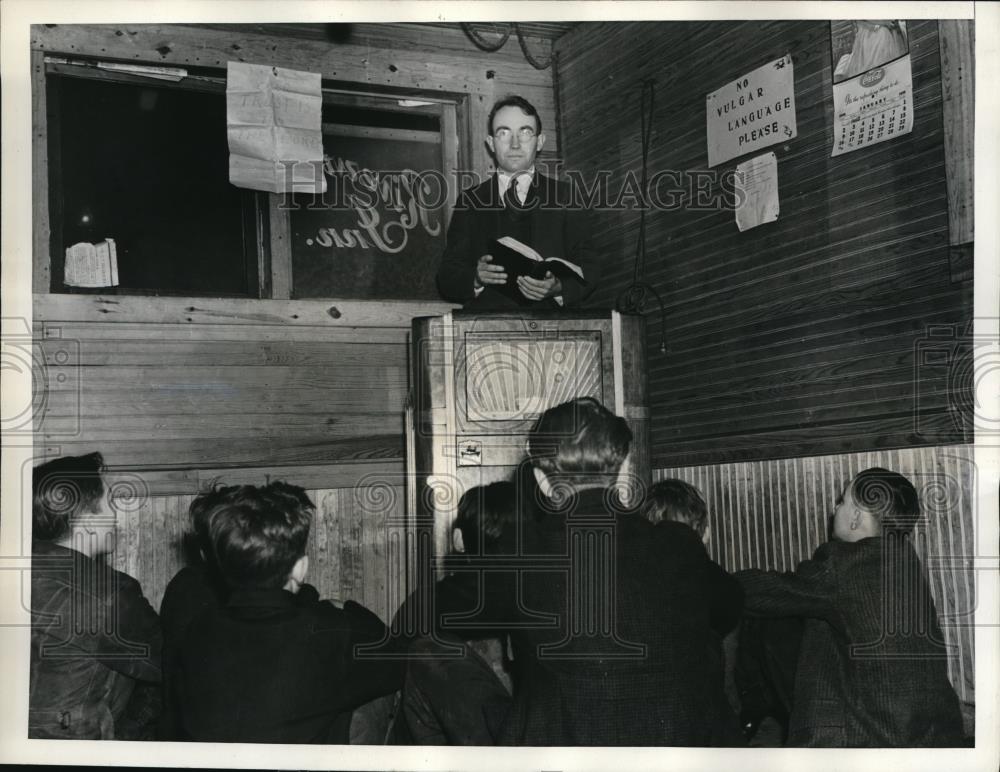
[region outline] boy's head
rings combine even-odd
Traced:
[[[471,555],[508,554],[513,541],[514,521],[517,504],[516,488],[512,482],[502,481],[474,488],[464,493],[459,501],[458,512],[453,528],[453,543],[455,551]]]
[[[203,492],[194,498],[189,507],[189,512],[191,519],[195,544],[202,560],[213,561],[213,549],[209,527],[210,516],[214,511],[215,505],[236,490],[239,486],[227,486],[215,485],[210,489]]]
[[[684,523],[694,529],[706,544],[710,537],[706,503],[697,489],[684,481],[677,479],[665,479],[654,484],[647,492],[644,507],[644,513],[647,518],[655,522],[666,520]]]
[[[919,498],[914,487],[907,478],[895,472],[876,467],[865,470],[854,477],[836,503],[833,519],[833,537],[841,541],[856,541],[883,533],[906,534],[911,532],[920,516]]]
[[[583,397],[552,407],[540,416],[529,434],[527,445],[527,453],[541,487],[561,482],[576,488],[607,487],[613,483],[628,454],[633,434],[624,419],[614,414],[593,398]]]
[[[203,494],[203,501],[192,505],[192,514],[206,530],[216,566],[226,583],[233,588],[295,588],[304,581],[309,562],[305,553],[314,506],[303,489],[284,483],[273,483],[262,487],[245,485],[222,488]]]
[[[82,528],[98,537],[92,540],[95,553],[110,552],[114,547],[115,513],[106,500],[103,478],[104,464],[101,453],[92,453],[87,455],[62,457],[42,464],[33,468],[32,497],[33,538],[53,542],[64,541],[71,537],[74,528]]]

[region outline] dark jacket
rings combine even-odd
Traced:
[[[225,605],[230,592],[221,578],[207,563],[200,562],[182,568],[168,583],[161,602],[160,617],[164,639],[163,656],[164,700],[159,728],[160,740],[182,739],[182,722],[171,679],[177,669],[176,664],[184,634],[190,624],[203,613],[217,610]],[[307,605],[319,601],[318,591],[311,585],[303,583],[293,599],[297,605]]]
[[[747,613],[765,616],[806,616],[797,670],[788,745],[828,747],[884,747],[949,746],[962,744],[962,725],[958,701],[947,675],[947,653],[923,567],[907,537],[869,538],[853,543],[831,541],[819,546],[811,560],[803,561],[794,572],[781,573],[750,570],[737,574],[745,589]]]
[[[228,591],[223,583],[207,565],[200,563],[184,567],[171,579],[166,588],[160,606],[160,617],[164,632],[165,643],[168,647],[179,643],[188,625],[203,612],[210,609],[215,609],[224,604]]]
[[[601,491],[584,491],[565,508],[544,514],[536,524],[524,524],[519,588],[512,572],[495,572],[484,580],[484,600],[479,612],[468,620],[442,619],[441,627],[448,632],[473,634],[487,624],[508,625],[514,648],[515,698],[500,739],[506,745],[715,745],[739,743],[738,730],[722,693],[722,680],[713,657],[713,621],[723,634],[737,623],[742,598],[738,583],[710,560],[698,535],[688,526],[670,522],[657,527],[634,512],[618,511]],[[439,599],[439,611],[452,614],[463,605],[456,597]]]
[[[355,645],[382,641],[388,631],[375,614],[349,600],[341,610],[328,601],[303,601],[284,589],[233,591],[223,608],[207,608],[184,628],[170,676],[181,724],[180,737],[200,741],[292,743],[348,743],[352,710],[373,698],[396,691],[402,683],[402,662],[355,658]]]
[[[538,308],[561,308],[552,297],[538,303],[522,297],[516,301],[488,285],[477,298],[473,289],[479,257],[491,253],[491,244],[498,238],[510,235],[529,245],[545,258],[560,257],[579,265],[584,271],[586,284],[570,279],[563,280],[562,297],[566,308],[578,306],[599,283],[601,265],[590,243],[592,214],[576,205],[569,185],[536,173],[530,186],[523,213],[504,207],[499,198],[498,180],[495,174],[479,185],[460,193],[447,234],[447,241],[437,278],[440,293],[445,300],[464,304],[468,310],[494,310],[516,308],[522,305]]]
[[[162,637],[158,618],[135,579],[79,552],[44,541],[33,542],[31,611],[32,617],[29,717],[29,738],[113,739],[136,680],[160,682]]]

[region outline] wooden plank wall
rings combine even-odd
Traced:
[[[653,479],[680,478],[699,488],[708,504],[712,537],[710,547],[711,556],[730,572],[752,567],[783,571],[791,570],[827,539],[827,521],[836,500],[854,474],[876,465],[902,473],[914,483],[920,495],[924,516],[915,533],[914,543],[928,573],[934,598],[948,643],[956,647],[957,655],[949,660],[950,678],[964,704],[974,705],[974,614],[976,601],[974,558],[978,553],[976,504],[979,480],[971,445],[957,445],[876,451],[816,457],[655,469]]]
[[[647,216],[646,278],[666,304],[666,353],[659,352],[660,320],[652,294],[647,302],[649,378],[654,466],[671,466],[970,441],[972,434],[963,415],[950,409],[970,387],[969,379],[949,379],[949,366],[926,367],[915,355],[934,324],[948,346],[957,347],[972,313],[972,281],[953,281],[949,263],[949,212],[946,179],[938,22],[909,22],[915,105],[914,131],[909,135],[833,159],[830,23],[821,21],[754,21],[718,23],[610,23],[578,26],[557,41],[563,159],[589,181],[606,169],[613,201],[630,172],[638,181],[641,168],[640,95],[643,78],[656,83],[648,173],[677,169],[687,185],[699,184],[695,173],[707,171],[705,94],[788,52],[794,60],[798,137],[770,148],[777,154],[781,212],[777,221],[740,234],[730,208],[692,206],[693,194],[677,210],[652,209]],[[598,247],[607,256],[606,275],[593,303],[612,305],[632,280],[639,210],[597,212]],[[716,168],[730,172],[740,158]],[[709,192],[722,193],[717,180]]]
[[[138,470],[298,467],[385,460],[400,466],[403,456],[403,419],[408,386],[406,341],[412,316],[446,313],[450,305],[430,303],[230,300],[38,295],[35,302],[36,337],[39,341],[36,374],[44,398],[35,411],[36,448],[44,456],[102,451],[110,468]]]
[[[388,622],[403,599],[405,572],[400,565],[399,541],[391,536],[399,532],[405,496],[403,486],[380,485],[357,488],[311,489],[308,494],[317,507],[307,546],[310,564],[307,581],[315,586],[323,598],[351,599],[363,604]],[[146,596],[158,610],[167,583],[186,562],[181,538],[190,529],[188,511],[193,495],[165,496],[139,495],[120,508],[118,527],[118,546],[114,555],[115,567],[137,578]]]

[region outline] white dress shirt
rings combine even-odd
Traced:
[[[499,196],[501,204],[505,206],[504,198],[512,180],[516,178],[518,200],[523,204],[527,197],[529,189],[535,173],[535,169],[533,165],[530,169],[510,174],[504,171],[498,171],[498,176]]]

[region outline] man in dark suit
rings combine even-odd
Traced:
[[[963,745],[959,703],[947,675],[947,651],[925,574],[908,536],[920,515],[917,493],[905,476],[875,467],[855,476],[837,502],[832,525],[834,539],[820,546],[811,560],[803,561],[794,572],[783,573],[749,570],[736,574],[746,590],[746,613],[771,617],[802,616],[805,620],[796,674],[787,745],[820,747],[903,747]]]
[[[473,636],[489,627],[507,628],[513,644],[514,694],[509,711],[498,724],[494,742],[510,745],[665,745],[698,746],[738,744],[741,740],[728,711],[710,646],[713,624],[722,635],[738,622],[742,597],[738,583],[710,560],[698,535],[686,525],[670,522],[657,526],[620,503],[613,489],[633,436],[626,423],[591,398],[580,398],[546,410],[529,435],[528,461],[539,495],[531,508],[522,509],[515,571],[497,562],[472,589],[458,582],[439,584],[436,611],[443,616],[438,627],[446,634]],[[449,677],[455,702],[468,695],[463,683]],[[451,701],[438,716],[464,713]],[[470,678],[481,679],[481,666]],[[473,703],[465,711],[482,710]]]
[[[438,274],[438,289],[446,300],[465,304],[466,309],[485,310],[525,307],[554,308],[578,306],[597,284],[601,267],[590,245],[590,215],[574,197],[570,186],[536,172],[534,159],[546,140],[538,112],[526,99],[513,95],[497,102],[489,114],[486,141],[499,170],[482,183],[460,193],[447,235],[447,242]],[[503,265],[490,254],[495,239],[510,236],[536,250],[543,258],[558,257],[580,266],[584,280],[572,276],[559,279],[550,272],[543,278],[518,277],[516,292],[508,293],[498,290],[509,278]]]

